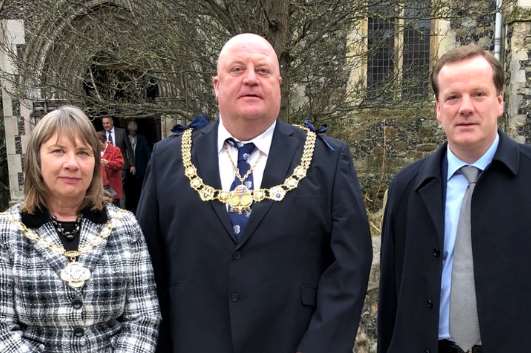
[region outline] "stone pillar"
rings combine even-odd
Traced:
[[[507,30],[506,55],[505,68],[506,66],[506,90],[505,94],[506,104],[506,111],[509,118],[507,122],[507,132],[518,141],[522,143],[531,143],[531,0],[519,0],[518,5],[511,9],[505,14]]]
[[[12,59],[14,54],[18,52],[19,46],[25,44],[24,23],[22,20],[0,20],[0,42],[4,43],[0,50],[0,81],[6,142],[6,151],[8,163],[10,196],[11,202],[15,202],[21,199],[23,195],[23,161],[29,125],[29,120],[23,118],[21,114],[28,115],[28,110],[21,106],[21,101],[12,94],[15,89],[14,82],[17,78],[16,68]]]

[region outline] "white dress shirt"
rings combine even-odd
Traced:
[[[108,137],[109,135],[109,131],[110,131],[112,138],[112,143],[115,147],[116,145],[115,129],[114,127],[110,130],[105,130],[106,137],[107,141],[111,142],[110,141]]]

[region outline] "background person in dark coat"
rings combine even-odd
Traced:
[[[124,166],[124,170],[130,170],[135,167],[133,156],[130,143],[125,129],[114,126],[112,117],[108,116],[104,116],[102,119],[102,124],[107,137],[107,141],[112,143],[115,146],[119,147],[125,160]]]
[[[129,140],[134,161],[135,169],[128,172],[125,183],[127,196],[126,203],[126,208],[134,212],[137,206],[141,190],[146,169],[151,153],[151,149],[147,140],[143,135],[137,133],[138,131],[138,124],[134,121],[130,121],[127,127]]]
[[[120,148],[121,151],[124,158],[124,162],[122,176],[122,185],[124,185],[127,173],[130,172],[135,173],[135,168],[133,154],[125,129],[121,128],[115,127],[112,117],[108,116],[104,116],[102,119],[102,124],[107,137],[107,141]],[[125,194],[120,201],[120,207],[125,208],[125,201],[129,195]]]
[[[213,81],[221,118],[202,128],[189,129],[157,144],[153,151],[137,213],[153,258],[163,317],[158,353],[351,353],[367,286],[372,253],[367,220],[349,149],[344,143],[328,137],[315,139],[315,134],[277,120],[280,107],[280,74],[277,56],[269,43],[255,34],[241,34],[228,41],[220,52],[217,75]]]
[[[407,167],[394,178],[390,187],[382,238],[380,295],[378,321],[378,353],[442,352],[461,352],[457,345],[464,333],[473,333],[473,326],[479,329],[478,336],[469,335],[472,352],[495,353],[525,353],[531,351],[531,307],[526,304],[531,296],[531,220],[531,146],[518,144],[497,129],[497,119],[503,114],[503,68],[491,54],[474,45],[455,49],[442,56],[432,73],[432,84],[435,92],[437,118],[449,140],[430,156]],[[460,313],[454,300],[464,292],[455,279],[456,269],[463,275],[463,266],[456,266],[459,237],[466,233],[459,231],[458,220],[468,183],[460,168],[469,165],[480,169],[479,179],[472,190],[469,227],[470,256],[464,258],[469,264],[470,284],[476,287],[467,298],[471,308],[477,307],[468,318],[478,318],[467,323],[466,329],[456,330],[457,323],[451,316]]]

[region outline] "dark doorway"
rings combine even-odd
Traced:
[[[152,146],[157,142],[161,140],[161,119],[153,117],[131,118],[126,118],[113,116],[113,120],[114,126],[126,129],[127,131],[127,126],[128,122],[133,120],[137,122],[138,128],[138,133],[145,136],[150,145]],[[101,117],[93,119],[93,123],[97,131],[103,130],[102,124]]]
[[[93,120],[97,130],[102,130],[101,117],[106,114],[112,117],[115,126],[126,129],[128,121],[135,120],[138,126],[138,133],[144,135],[150,144],[153,144],[161,139],[161,126],[160,117],[146,110],[146,105],[153,104],[160,95],[159,82],[153,73],[145,67],[132,67],[127,63],[123,63],[110,52],[101,52],[93,56],[91,63],[88,67],[83,82],[83,86],[87,99],[87,105],[92,106],[93,110],[99,117]]]

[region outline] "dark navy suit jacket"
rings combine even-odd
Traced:
[[[306,178],[280,202],[268,200],[253,204],[251,217],[239,244],[234,243],[230,234],[232,229],[225,205],[217,201],[202,202],[185,177],[181,157],[181,135],[176,135],[156,145],[149,165],[137,214],[146,237],[154,264],[163,321],[158,353],[296,353],[351,353],[366,290],[372,255],[368,224],[360,190],[348,148],[345,144],[331,138],[326,138],[333,148],[329,148],[318,138],[314,156]],[[303,130],[279,121],[276,126],[263,178],[262,189],[281,184],[299,163],[306,135]],[[205,184],[221,188],[218,165],[217,122],[193,132],[192,160]]]

